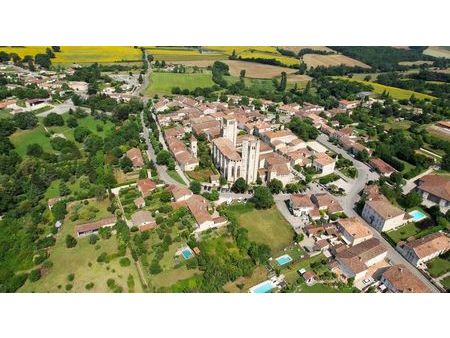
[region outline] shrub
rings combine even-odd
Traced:
[[[99,237],[95,234],[91,234],[89,237],[89,242],[91,245],[95,245],[96,243],[99,239]]]
[[[74,281],[75,277],[74,273],[72,273],[67,276],[67,280],[71,282]]]
[[[66,291],[70,291],[73,287],[73,285],[71,284],[67,284],[66,283],[65,288]]]
[[[28,277],[30,281],[30,282],[34,282],[38,281],[41,277],[41,274],[40,269],[36,269],[31,271]]]
[[[85,288],[86,290],[90,290],[94,287],[94,283],[91,282],[87,284],[86,283]]]
[[[119,262],[120,266],[125,267],[130,266],[131,262],[129,258],[125,257],[124,257],[122,258],[121,258]]]
[[[67,235],[66,238],[66,247],[68,248],[72,248],[76,246],[77,245],[77,241],[73,236],[69,235]]]

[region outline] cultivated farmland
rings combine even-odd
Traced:
[[[324,46],[280,46],[281,49],[288,50],[297,53],[301,50],[304,49],[310,49],[319,51],[334,52],[336,51]]]
[[[324,67],[337,66],[343,64],[351,67],[358,66],[364,68],[371,68],[362,62],[340,54],[327,55],[311,54],[306,54],[303,56],[303,60],[307,65],[309,67],[326,66]]]
[[[55,58],[52,59],[52,63],[57,64],[86,63],[112,63],[126,61],[140,61],[142,57],[141,49],[128,46],[62,46],[60,52],[55,53]],[[28,47],[1,47],[0,51],[4,51],[8,53],[16,53],[20,56],[30,55],[33,56],[39,53],[45,53],[47,46],[32,46]]]
[[[182,73],[160,73],[156,72],[152,73],[149,87],[145,90],[147,95],[163,94],[171,94],[172,87],[179,87],[182,89],[187,89],[192,90],[198,87],[209,87],[214,84],[210,73],[198,73],[192,74]]]
[[[423,54],[432,56],[440,58],[450,58],[450,47],[443,47],[431,46],[433,47],[428,47],[423,53]]]
[[[148,47],[146,49],[148,53],[153,55],[156,60],[162,60],[166,61],[181,60],[187,61],[200,60],[214,60],[227,59],[227,56],[220,52],[202,52],[198,49],[191,48],[175,47]]]

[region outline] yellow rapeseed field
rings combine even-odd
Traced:
[[[141,60],[142,56],[140,49],[129,46],[61,46],[61,52],[55,53],[56,58],[52,59],[52,64],[64,63],[62,64],[79,63],[92,63],[96,62],[101,63],[111,63],[125,61],[137,61]],[[45,53],[47,46],[29,46],[25,47],[0,47],[0,51],[4,51],[8,53],[16,53],[20,56],[31,55],[33,56],[39,53]]]

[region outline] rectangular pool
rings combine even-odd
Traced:
[[[271,291],[271,290],[275,288],[275,285],[269,280],[266,281],[256,285],[249,289],[250,293],[267,293]]]
[[[277,263],[281,266],[290,263],[293,259],[287,254],[285,254],[275,259]]]
[[[414,210],[410,212],[409,213],[409,214],[412,218],[413,222],[417,222],[422,220],[426,218],[427,216],[422,212],[418,210]]]
[[[186,248],[182,250],[182,255],[185,260],[187,260],[191,258],[192,256],[193,258],[193,254],[191,250],[187,248]]]

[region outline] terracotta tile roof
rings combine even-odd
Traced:
[[[406,243],[405,246],[409,247],[416,253],[417,257],[422,258],[426,257],[437,252],[445,252],[450,250],[450,238],[446,234],[442,233],[434,233],[421,238]]]
[[[347,218],[339,219],[337,223],[347,232],[355,239],[358,239],[367,237],[372,235],[372,233],[369,228],[364,225],[360,222],[358,218],[354,217],[351,217]]]
[[[169,186],[168,188],[174,197],[175,201],[179,201],[178,200],[183,198],[184,197],[189,197],[193,195],[193,192],[187,188],[180,185],[176,185],[174,184]]]
[[[374,199],[366,201],[366,204],[385,220],[386,220],[405,214],[405,212],[401,209],[391,204],[383,195],[380,196]]]
[[[204,223],[209,221],[213,221],[213,217],[209,214],[208,209],[208,203],[205,198],[199,195],[194,195],[186,201],[186,203],[192,215],[195,219],[198,225],[200,225]]]
[[[369,164],[373,167],[379,172],[383,174],[389,174],[395,172],[395,169],[390,165],[381,159],[379,158],[372,158],[369,162]]]
[[[133,165],[133,167],[141,167],[144,165],[144,161],[142,157],[142,155],[139,149],[137,148],[131,148],[126,153],[128,158],[132,161]]]
[[[149,224],[156,223],[153,218],[151,213],[149,211],[143,210],[142,210],[135,212],[131,217],[131,221],[134,226],[138,226],[145,225]]]
[[[156,183],[150,179],[148,178],[144,179],[140,179],[137,183],[138,189],[142,194],[144,198],[145,197],[148,196],[150,192],[156,188]]]
[[[74,231],[78,234],[97,230],[104,226],[108,226],[116,223],[117,220],[115,216],[111,216],[113,217],[109,217],[101,219],[97,221],[86,223],[81,224],[76,226]]]
[[[294,208],[314,208],[314,205],[311,200],[309,195],[303,194],[292,194],[290,199],[291,199],[293,209]]]
[[[335,162],[335,160],[326,154],[324,153],[317,153],[314,158],[313,162],[318,163],[320,166],[324,166],[329,165]]]
[[[384,272],[382,276],[395,288],[395,291],[402,293],[426,293],[432,291],[405,266],[401,264],[390,267]]]
[[[229,159],[235,161],[240,161],[241,157],[234,146],[232,142],[228,139],[224,137],[220,137],[220,138],[215,139],[214,138],[213,143],[224,156]]]
[[[450,202],[450,178],[445,176],[437,175],[427,175],[422,177],[418,181],[418,188],[433,195],[446,200]]]
[[[382,254],[387,251],[387,248],[381,244],[379,240],[375,238],[372,238],[351,247],[347,248],[336,254],[336,259],[344,264],[352,271],[356,274],[366,270],[368,267],[366,264],[372,259]]]
[[[325,208],[325,207],[332,213],[336,212],[343,211],[343,209],[337,200],[330,195],[326,193],[320,193],[316,194],[313,194],[311,197],[312,201],[320,208]]]

